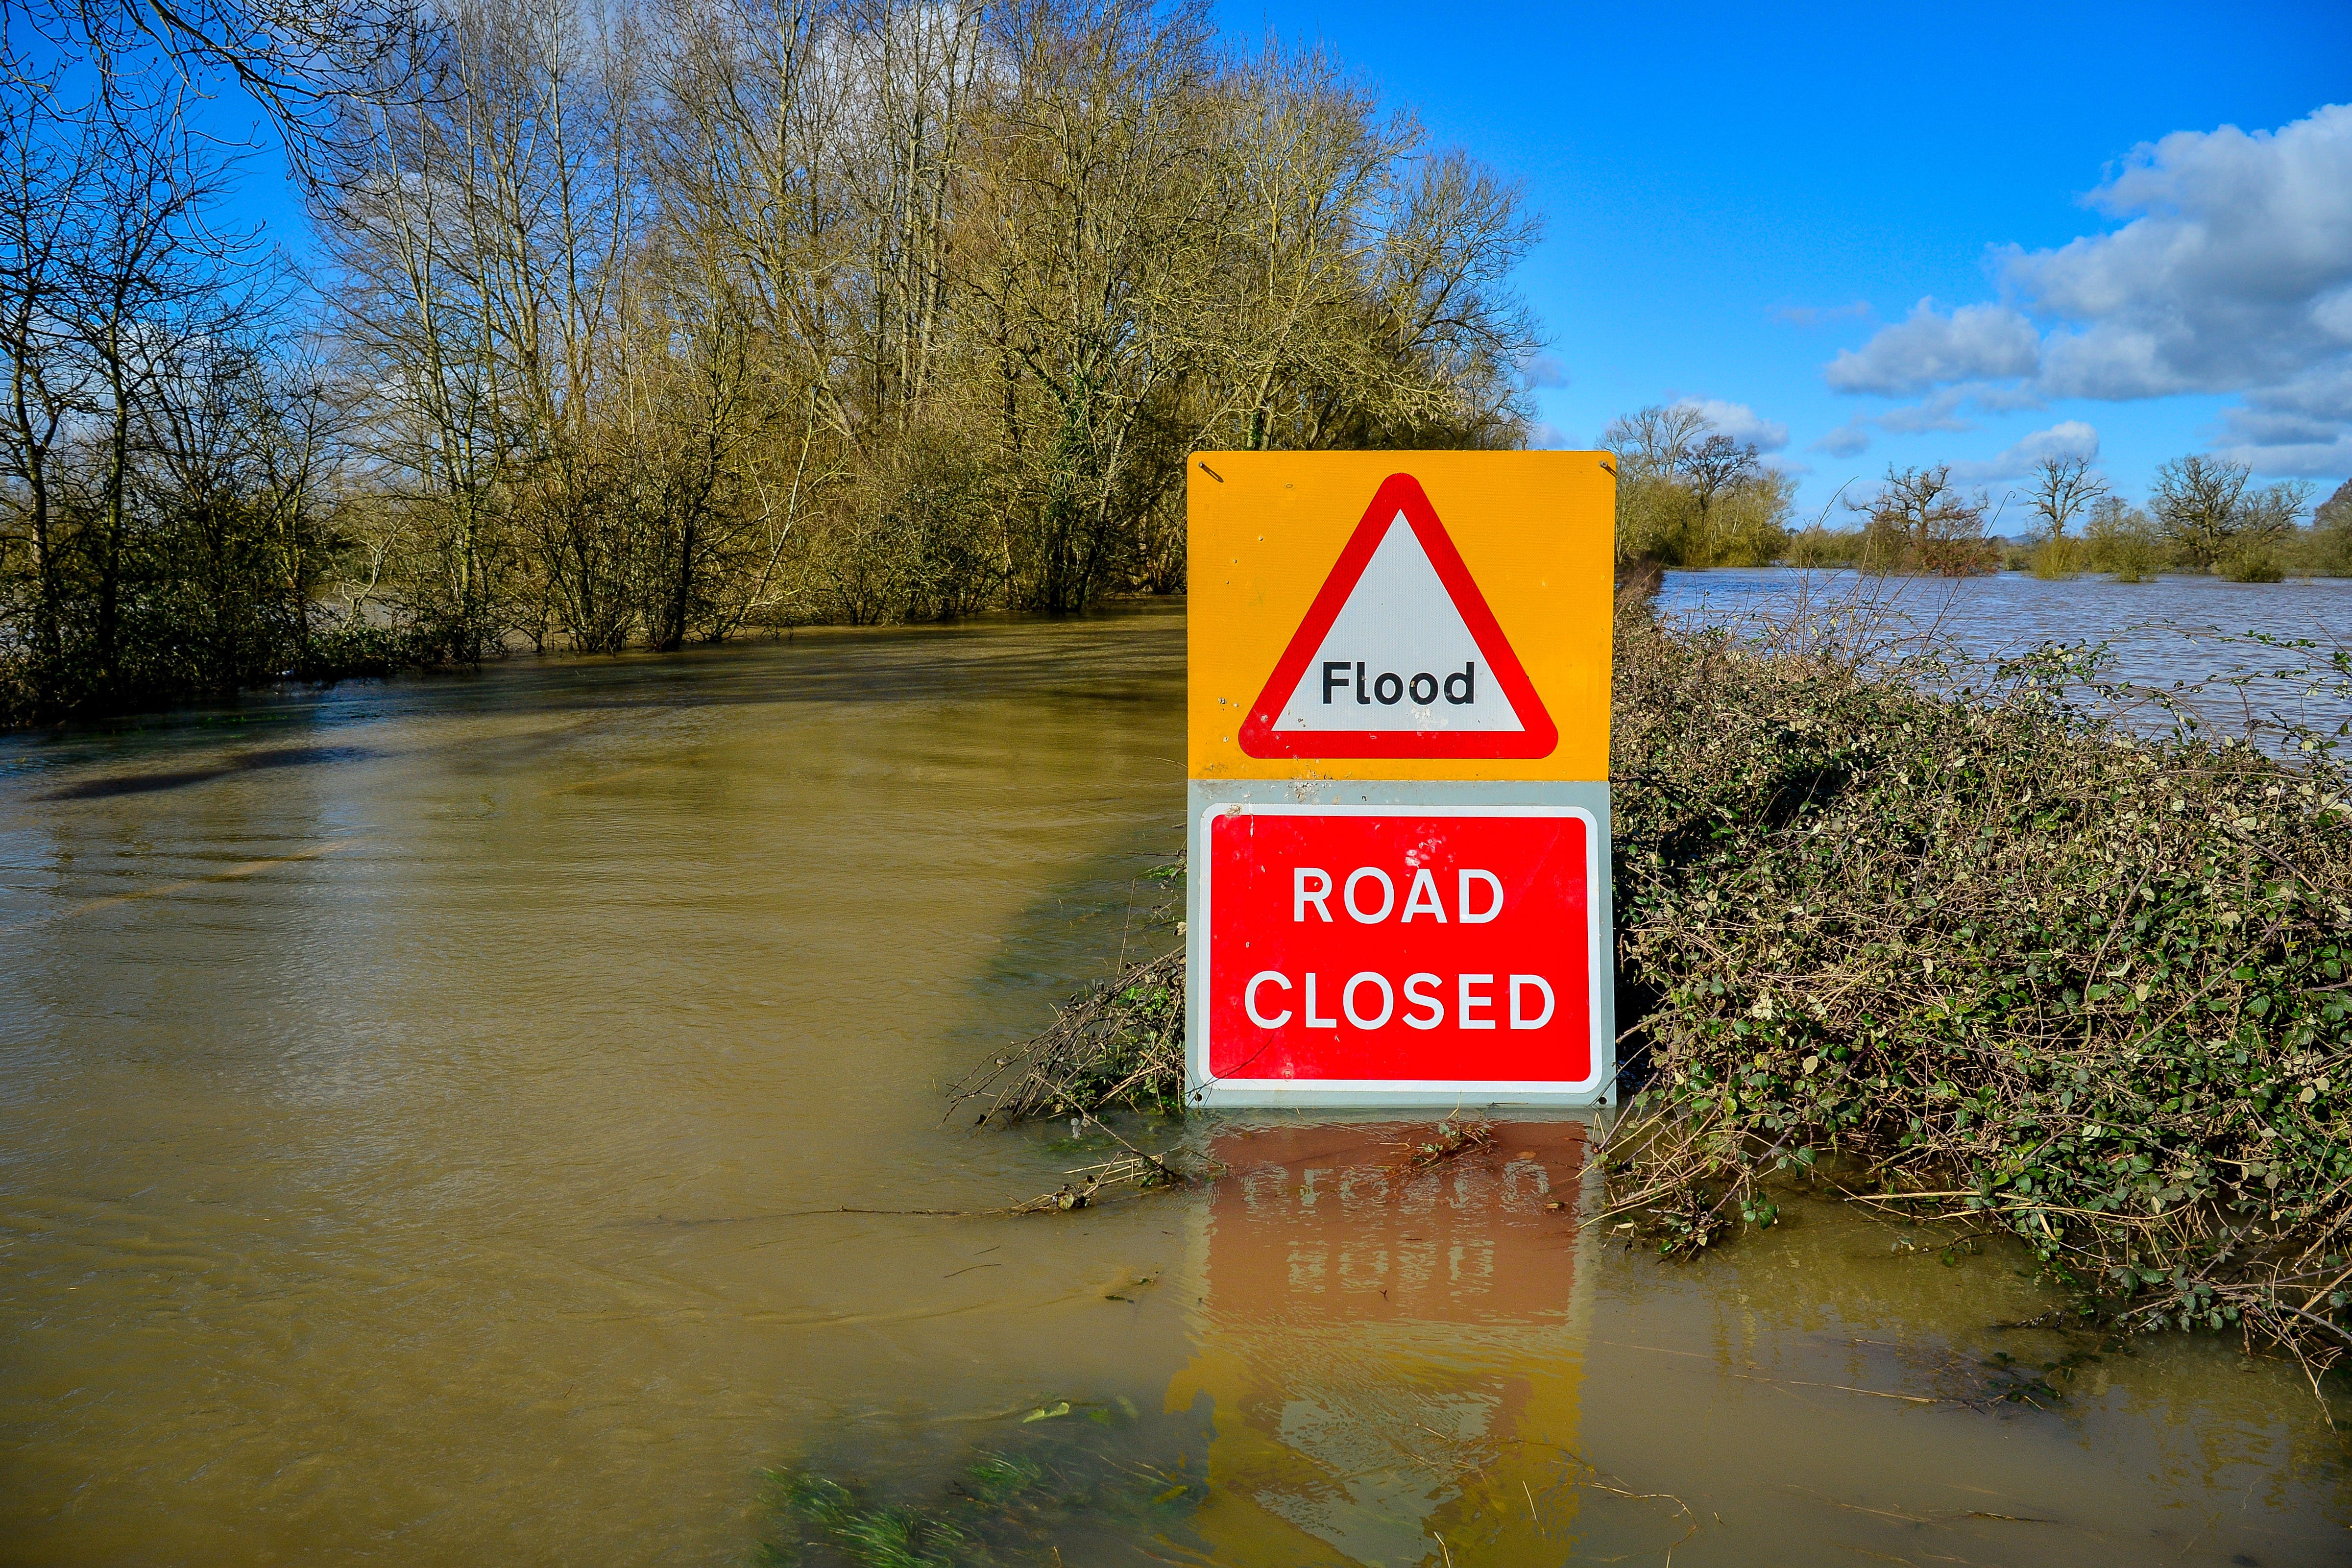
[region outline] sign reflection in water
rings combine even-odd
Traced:
[[[1357,1125],[1231,1131],[1213,1151],[1227,1166],[1195,1237],[1202,1292],[1194,1357],[1169,1386],[1171,1411],[1213,1405],[1208,1498],[1193,1522],[1219,1563],[1244,1565],[1544,1561],[1565,1557],[1572,1521],[1582,1344],[1572,1207],[1583,1164],[1584,1125],[1564,1122],[1496,1125],[1493,1145],[1415,1170],[1405,1141],[1427,1129]]]

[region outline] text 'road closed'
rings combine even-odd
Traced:
[[[1592,1078],[1591,895],[1592,834],[1582,812],[1558,810],[1428,812],[1223,807],[1205,819],[1206,1008],[1211,1073],[1220,1079],[1360,1083],[1444,1081],[1494,1084],[1584,1085]]]

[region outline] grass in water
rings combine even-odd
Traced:
[[[1082,1114],[1115,1107],[1174,1114],[1183,1111],[1185,956],[1181,949],[1134,966],[1065,1004],[1053,1026],[1023,1049],[986,1064],[955,1090],[950,1113],[971,1101],[982,1103],[977,1121]]]
[[[1027,1413],[1002,1446],[980,1448],[940,1493],[919,1503],[879,1500],[872,1485],[838,1479],[813,1467],[789,1467],[769,1471],[768,1527],[757,1552],[758,1562],[794,1568],[969,1568],[1084,1562],[1087,1546],[1112,1536],[1174,1544],[1204,1491],[1181,1450],[1165,1466],[1143,1458],[1139,1417],[1124,1400],[1114,1406],[1054,1401]]]

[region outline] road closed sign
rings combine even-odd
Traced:
[[[1207,852],[1192,874],[1205,878],[1209,1078],[1450,1096],[1590,1091],[1597,1083],[1591,1001],[1607,982],[1593,918],[1600,842],[1591,813],[1570,807],[1433,808],[1213,806],[1202,826]]]
[[[1614,480],[1601,454],[1200,454],[1189,476],[1190,550],[1188,1057],[1191,1098],[1202,1105],[1580,1103],[1608,1097],[1614,1066],[1608,846],[1608,703]]]

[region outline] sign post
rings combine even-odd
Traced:
[[[1188,1097],[1202,1106],[1589,1104],[1614,1100],[1608,773],[1614,480],[1599,453],[1215,453],[1196,455],[1189,476]]]

